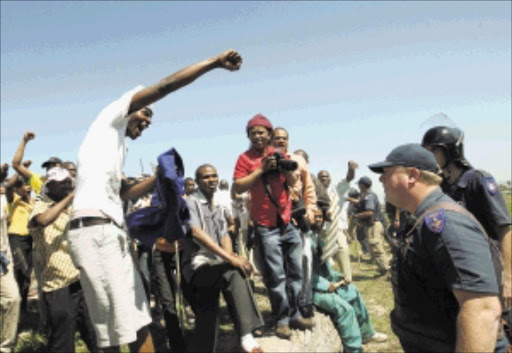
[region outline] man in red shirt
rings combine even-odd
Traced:
[[[261,114],[257,114],[248,122],[246,130],[250,143],[250,149],[239,156],[235,167],[233,188],[235,192],[242,193],[249,190],[251,199],[251,206],[250,215],[255,227],[257,243],[261,250],[264,266],[264,283],[268,291],[274,317],[276,321],[276,335],[283,338],[289,338],[291,334],[290,328],[305,329],[313,327],[314,323],[312,319],[303,318],[298,308],[297,299],[302,287],[302,246],[300,237],[297,231],[290,222],[291,216],[291,201],[287,185],[292,185],[293,179],[292,173],[278,166],[277,150],[269,145],[270,137],[273,127],[269,120]],[[288,157],[281,155],[282,159]]]

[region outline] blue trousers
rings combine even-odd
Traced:
[[[289,323],[290,319],[296,319],[302,316],[298,308],[298,297],[302,288],[303,273],[302,268],[302,241],[297,231],[291,223],[285,226],[283,233],[279,228],[269,228],[262,226],[257,226],[256,229],[257,238],[259,242],[264,265],[263,281],[268,291],[273,315],[276,321],[277,326]]]

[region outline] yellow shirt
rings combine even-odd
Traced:
[[[79,280],[79,271],[73,264],[68,249],[68,242],[65,234],[70,219],[71,209],[69,205],[63,212],[61,212],[55,221],[45,227],[39,226],[32,229],[33,243],[37,264],[41,270],[41,289],[45,292],[49,292],[66,287]],[[48,197],[44,195],[36,201],[30,219],[44,213],[57,203]]]
[[[31,173],[29,180],[30,181],[28,181],[31,188],[34,192],[36,194],[41,194],[42,185],[43,185],[45,180],[44,179],[43,177],[36,173]]]
[[[20,235],[24,236],[29,235],[28,225],[29,217],[33,207],[33,200],[31,199],[28,203],[22,200],[20,196],[14,193],[14,198],[12,203],[8,203],[8,209],[10,224],[8,230],[9,235],[10,234]]]

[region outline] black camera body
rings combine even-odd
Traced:
[[[293,171],[297,169],[298,167],[298,163],[292,160],[286,159],[283,154],[279,153],[280,152],[276,152],[270,155],[276,159],[278,168],[282,170],[289,171]]]

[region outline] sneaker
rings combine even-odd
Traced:
[[[312,318],[308,318],[300,317],[301,318],[291,320],[290,323],[290,327],[294,329],[304,330],[313,328],[315,326],[315,322]]]
[[[291,336],[291,332],[290,328],[288,324],[282,324],[277,327],[275,331],[276,336],[277,336],[284,339],[289,339]]]
[[[372,342],[376,343],[380,343],[384,342],[388,340],[388,336],[386,334],[378,332],[377,332],[371,337],[367,338],[363,338],[362,343],[365,344]]]

